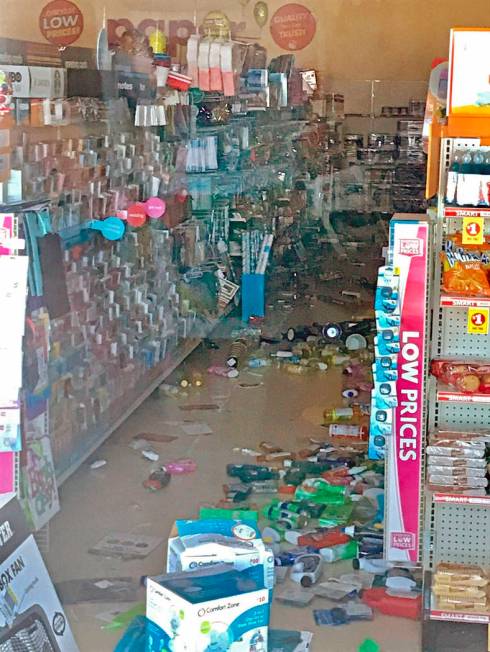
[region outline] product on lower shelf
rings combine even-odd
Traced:
[[[432,583],[432,589],[437,608],[446,610],[461,611],[488,611],[490,586],[488,570],[478,566],[469,566],[457,564],[442,563],[437,566]]]
[[[444,360],[433,360],[431,364],[431,373],[443,383],[461,392],[471,394],[479,393],[490,394],[490,365],[477,362],[461,363],[456,361]]]
[[[427,480],[430,488],[435,491],[451,493],[468,493],[472,495],[485,495],[488,484],[487,473],[487,461],[486,457],[487,447],[486,442],[490,440],[489,434],[484,432],[466,433],[446,432],[440,431],[432,433],[429,437],[429,444],[426,450],[427,456]]]

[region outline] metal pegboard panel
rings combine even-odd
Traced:
[[[448,562],[468,564],[481,564],[487,566],[490,561],[490,509],[485,506],[474,506],[451,504],[433,504],[434,513],[433,520],[434,531],[432,557],[432,561],[434,565],[440,562]]]
[[[433,407],[430,411],[431,420],[430,427],[432,429],[448,430],[466,432],[471,432],[475,430],[487,429],[490,425],[490,413],[488,404],[467,403],[435,401]]]
[[[464,358],[468,360],[490,360],[490,339],[487,335],[479,334],[471,334],[467,332],[468,313],[468,309],[464,307],[447,307],[439,310],[440,326],[440,336],[438,345],[439,351],[438,356],[445,358]]]

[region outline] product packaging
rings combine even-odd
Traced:
[[[263,585],[272,591],[274,579],[274,557],[272,553],[263,543],[255,521],[241,521],[226,519],[206,519],[204,520],[182,520],[176,522],[168,541],[167,568],[167,573],[184,572],[211,567],[225,563],[229,564],[238,571],[257,566],[263,570]]]
[[[147,619],[162,630],[166,649],[196,652],[231,649],[235,652],[267,652],[269,614],[269,592],[263,585],[263,571],[258,565],[239,572],[224,566],[218,566],[214,568],[186,573],[175,573],[157,578],[148,578],[146,611]],[[160,652],[162,647],[152,648],[150,639],[148,652]]]

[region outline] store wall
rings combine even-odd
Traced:
[[[316,17],[317,31],[311,44],[295,54],[300,65],[314,67],[329,78],[340,79],[383,79],[422,80],[427,78],[431,60],[437,56],[446,56],[448,48],[448,31],[451,26],[490,26],[489,0],[470,0],[465,3],[460,0],[298,0],[310,9]],[[74,0],[84,14],[84,31],[76,45],[93,47],[101,24],[104,8],[108,19],[128,19],[136,26],[144,19],[164,20],[167,33],[171,24],[175,32],[179,21],[200,22],[207,11],[219,8],[240,26],[239,34],[257,38],[268,47],[271,56],[282,52],[271,39],[268,26],[260,29],[253,19],[254,0],[179,0],[175,3],[168,0],[106,0]],[[39,12],[48,0],[2,0],[2,19],[0,23],[0,36],[43,42],[39,28]],[[283,0],[268,0],[270,17],[281,6],[287,3]],[[185,34],[185,23],[180,26]]]

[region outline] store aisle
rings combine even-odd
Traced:
[[[89,462],[99,459],[108,461],[103,468],[92,472],[87,464],[63,486],[61,493],[62,511],[50,524],[51,546],[46,558],[54,582],[78,578],[139,577],[146,574],[157,574],[163,571],[166,540],[175,518],[195,517],[198,505],[221,499],[226,463],[254,461],[232,450],[241,447],[253,447],[266,438],[285,447],[300,448],[309,436],[326,433],[319,425],[322,409],[337,404],[340,393],[340,377],[337,370],[304,377],[292,377],[279,370],[270,369],[261,374],[244,372],[235,380],[205,376],[205,386],[184,398],[152,397],[117,431]],[[300,629],[314,631],[313,652],[354,652],[366,637],[374,638],[380,643],[382,652],[417,652],[419,648],[419,623],[377,615],[373,621],[334,628],[314,626],[312,608],[335,606],[326,600],[317,599],[305,609],[286,607],[273,603],[272,625],[279,628]],[[156,465],[147,461],[129,445],[133,437],[146,432],[179,436],[174,442],[153,445],[160,455],[160,463],[181,457],[192,457],[199,465],[193,475],[173,477],[168,487],[152,495],[141,485]],[[124,630],[109,632],[101,630],[104,623],[96,616],[115,608],[128,609],[130,604],[83,603],[65,607],[82,652],[111,652]],[[136,533],[160,537],[163,543],[142,561],[125,561],[88,554],[88,549],[105,536],[113,532]],[[204,370],[211,358],[222,357],[227,345],[225,341],[222,351],[210,352],[201,347],[187,360],[186,367],[195,371]],[[184,434],[181,427],[183,420],[205,422],[213,430],[213,434],[195,437]],[[220,406],[219,410],[181,411],[179,405],[214,402]],[[332,575],[343,573],[349,565],[332,565]]]

